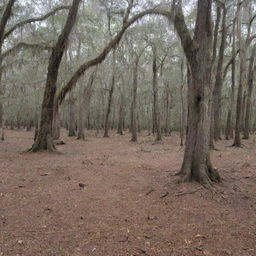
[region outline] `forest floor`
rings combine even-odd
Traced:
[[[6,131],[6,140],[0,143],[0,256],[124,256],[256,256],[256,153],[255,140],[244,141],[245,148],[227,147],[232,141],[222,141],[217,144],[219,151],[212,152],[213,163],[218,168],[223,179],[221,183],[214,186],[212,191],[204,189],[195,183],[176,185],[174,175],[180,168],[184,151],[179,145],[179,139],[177,135],[165,138],[163,144],[154,144],[153,137],[139,136],[139,143],[129,142],[130,135],[120,136],[112,133],[110,138],[102,138],[101,133],[97,138],[93,133],[84,141],[78,141],[74,138],[63,137],[67,145],[58,146],[59,153],[21,153],[32,145],[33,132],[21,131]]]

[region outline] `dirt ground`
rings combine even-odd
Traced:
[[[176,185],[174,175],[180,168],[184,150],[179,146],[178,135],[166,138],[163,144],[153,144],[153,137],[139,136],[139,143],[129,142],[130,135],[120,136],[112,133],[110,138],[97,137],[92,134],[84,141],[78,141],[73,138],[63,137],[67,145],[58,146],[59,153],[39,153],[35,154],[21,153],[32,145],[33,132],[20,131],[6,131],[6,141],[0,143],[0,256],[35,256],[39,255],[50,256],[189,256],[256,256],[256,153],[255,140],[246,141],[243,149],[228,147],[232,141],[223,141],[217,144],[219,150],[212,153],[213,164],[218,168],[223,179],[221,184],[215,185],[213,191],[206,190],[195,183]]]

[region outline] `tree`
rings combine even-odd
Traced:
[[[153,130],[154,134],[156,131],[156,136],[155,140],[158,141],[162,141],[161,131],[160,116],[159,106],[158,95],[158,76],[157,57],[157,50],[155,46],[153,44],[152,48],[153,52],[153,62],[152,67],[153,79],[152,83],[153,87],[153,121]]]
[[[30,151],[35,152],[44,150],[53,151],[55,150],[52,134],[52,126],[54,107],[54,101],[56,90],[56,84],[58,76],[59,67],[61,62],[64,51],[66,48],[68,39],[72,29],[75,23],[78,11],[79,5],[82,0],[74,0],[71,7],[67,18],[66,23],[59,37],[55,46],[53,47],[51,56],[49,60],[48,70],[47,77],[42,106],[41,114],[41,118],[40,125],[37,137]]]
[[[180,177],[179,182],[183,182],[193,180],[199,182],[205,186],[210,187],[214,181],[219,181],[220,177],[218,173],[213,167],[210,158],[209,145],[211,106],[210,104],[212,96],[212,79],[211,81],[212,65],[211,61],[212,43],[213,36],[212,33],[212,23],[211,16],[212,0],[198,0],[197,9],[197,13],[194,38],[192,39],[185,23],[183,13],[180,5],[176,5],[175,9],[176,13],[174,20],[175,27],[180,37],[183,48],[188,61],[190,72],[190,82],[188,86],[188,129],[184,157],[182,167],[179,173]]]
[[[132,95],[131,114],[131,126],[130,128],[132,135],[131,141],[136,142],[137,142],[137,132],[138,128],[137,115],[137,97],[138,79],[138,72],[139,62],[140,58],[143,53],[145,49],[144,47],[138,54],[134,51],[135,57],[134,65],[133,70],[133,82]]]
[[[214,140],[216,141],[220,139],[221,139],[221,120],[220,116],[221,112],[221,99],[222,95],[223,79],[223,66],[224,54],[226,46],[227,32],[226,21],[227,9],[225,5],[222,6],[223,11],[222,20],[222,32],[221,41],[218,59],[216,77],[213,94],[213,107],[212,112],[213,110],[212,120],[214,129],[213,130],[214,136]]]
[[[15,24],[6,31],[6,26],[12,14],[12,9],[16,0],[9,0],[6,5],[6,9],[5,7],[1,20],[0,18],[0,99],[4,94],[4,89],[2,83],[2,74],[3,70],[2,65],[4,58],[22,49],[27,48],[45,49],[49,50],[50,47],[42,46],[38,44],[29,44],[24,42],[20,42],[6,51],[2,53],[2,49],[4,41],[14,32],[19,28],[20,28],[26,25],[26,24],[30,24],[38,21],[42,21],[53,15],[60,10],[67,9],[70,7],[66,6],[61,6],[56,8],[52,11],[40,17],[26,19]],[[4,111],[3,102],[4,101],[0,100],[0,126],[2,126],[2,134],[1,139],[4,140],[4,131],[3,133],[4,127]]]
[[[247,80],[248,86],[248,90],[246,106],[245,122],[244,135],[243,139],[249,139],[250,129],[251,110],[251,105],[253,88],[254,80],[255,68],[256,70],[255,60],[256,46],[254,46],[251,55],[250,62],[248,70],[248,76]]]

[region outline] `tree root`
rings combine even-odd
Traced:
[[[182,168],[180,172],[176,174],[176,175],[180,176],[176,183],[183,183],[188,182],[195,181],[199,183],[206,188],[209,189],[211,188],[214,182],[220,182],[221,180],[220,176],[217,170],[218,169],[213,168],[212,164],[207,160],[206,163],[197,170],[194,169],[191,164],[185,164]]]
[[[49,133],[46,137],[46,138],[42,136],[43,137],[38,136],[35,141],[33,145],[27,152],[32,153],[47,151],[48,152],[55,152],[57,150],[54,143],[51,135]]]

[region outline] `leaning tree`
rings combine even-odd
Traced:
[[[56,86],[58,75],[59,68],[65,48],[66,48],[69,36],[75,23],[78,11],[79,5],[82,0],[73,0],[72,7],[71,5],[66,23],[59,37],[55,46],[53,47],[50,59],[49,60],[48,70],[45,89],[44,94],[42,106],[41,117],[40,125],[37,137],[30,151],[35,152],[44,150],[53,151],[55,148],[52,135],[52,128],[54,108],[54,101],[56,90]]]

